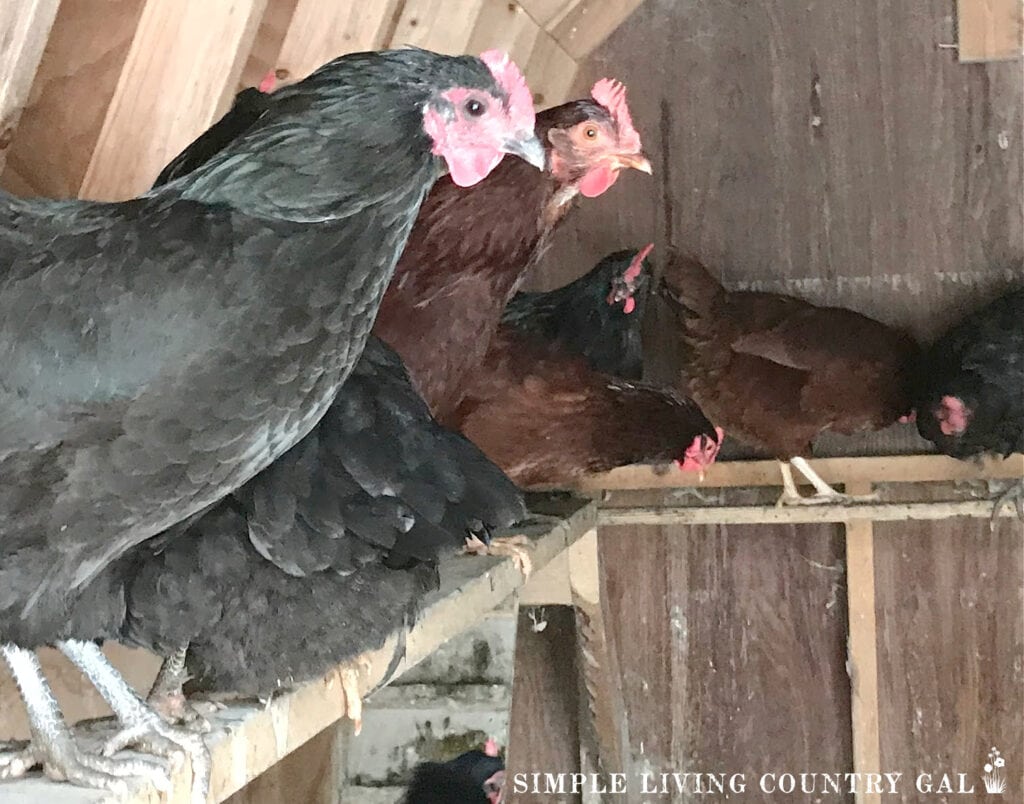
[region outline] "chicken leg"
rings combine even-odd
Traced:
[[[360,692],[360,670],[370,671],[371,667],[371,661],[365,657],[361,657],[352,664],[343,664],[330,674],[327,682],[330,687],[334,682],[334,675],[339,680],[342,692],[345,698],[345,714],[353,723],[353,732],[356,737],[361,733],[362,725],[362,696]]]
[[[493,538],[486,543],[474,534],[465,538],[464,553],[478,556],[483,555],[511,557],[515,565],[525,579],[529,578],[532,571],[532,561],[529,550],[530,546],[530,539],[524,535]]]
[[[118,759],[90,754],[79,747],[65,721],[33,651],[7,644],[0,647],[0,653],[8,664],[26,707],[30,726],[31,740],[27,746],[12,752],[0,752],[0,779],[18,778],[39,765],[48,777],[55,780],[64,780],[83,786],[104,789],[120,794],[128,793],[127,779],[146,778],[162,791],[170,788],[167,771],[158,764],[142,759]]]
[[[798,456],[792,458],[788,463],[780,461],[779,465],[783,481],[783,492],[777,503],[778,506],[797,505],[842,504],[874,501],[878,499],[877,492],[866,495],[849,495],[838,492],[829,485],[815,472],[804,458]],[[815,493],[809,497],[802,496],[798,491],[793,478],[791,467],[795,467],[814,487]]]
[[[208,732],[212,727],[196,704],[187,700],[183,691],[184,684],[189,680],[186,664],[188,646],[186,645],[165,656],[145,702],[169,723],[180,725],[187,724],[189,729],[199,732]],[[218,704],[211,702],[209,706],[216,708]]]
[[[183,750],[192,758],[193,781],[191,794],[194,804],[201,804],[207,801],[211,771],[211,758],[203,740],[198,734],[171,726],[141,699],[109,662],[95,643],[75,640],[60,641],[57,646],[88,678],[108,703],[124,728],[107,742],[102,753],[108,756],[128,746],[136,746],[156,755],[175,759]]]

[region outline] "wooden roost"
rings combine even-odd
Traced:
[[[650,752],[661,748],[678,760],[695,745],[713,756],[765,750],[755,736],[722,744],[730,713],[702,713],[713,725],[700,723],[702,695],[721,694],[712,658],[688,645],[716,646],[717,633],[740,630],[769,615],[749,601],[731,600],[731,582],[768,590],[779,576],[794,592],[784,602],[792,616],[821,629],[807,664],[828,675],[826,687],[807,707],[819,706],[841,722],[823,730],[836,745],[829,757],[849,757],[849,770],[876,772],[891,762],[931,761],[946,756],[939,745],[909,746],[894,730],[891,710],[907,711],[925,699],[935,711],[964,697],[943,687],[941,679],[913,675],[914,653],[901,647],[914,622],[906,612],[910,608],[932,626],[937,618],[973,653],[946,657],[946,672],[967,675],[970,689],[962,695],[983,697],[980,680],[993,678],[992,671],[975,665],[974,653],[1002,657],[1020,644],[1019,626],[981,633],[973,613],[957,609],[938,595],[947,583],[966,585],[963,594],[985,597],[955,538],[967,532],[979,541],[977,568],[983,574],[1003,568],[986,599],[1019,596],[1019,577],[1005,567],[1019,566],[1023,548],[1005,526],[1001,536],[983,540],[988,509],[955,484],[1022,477],[1021,456],[974,466],[934,456],[827,458],[814,464],[828,482],[857,492],[880,486],[883,501],[857,509],[778,509],[758,490],[778,483],[774,462],[746,461],[716,464],[700,487],[677,476],[631,466],[581,483],[580,492],[603,496],[601,506],[566,504],[562,523],[538,537],[536,562],[540,568],[518,602],[574,608],[551,615],[544,635],[519,634],[509,770],[631,771],[650,760]],[[26,195],[122,199],[144,190],[164,163],[225,110],[239,87],[255,85],[272,69],[283,81],[301,78],[324,61],[350,51],[409,44],[450,53],[477,52],[494,46],[510,51],[524,69],[541,108],[582,90],[585,61],[641,4],[641,0],[6,0],[0,8],[0,182],[7,190]],[[276,701],[267,709],[231,709],[220,724],[232,723],[215,740],[214,796],[220,801],[341,716],[338,698],[319,682]],[[506,564],[487,563],[482,571],[465,562],[428,608],[425,619],[406,635],[408,663],[415,661],[517,590],[517,574]],[[1020,58],[1023,25],[1019,0],[961,0],[957,6],[958,36],[938,47],[956,48],[962,62]],[[35,781],[0,787],[0,800],[108,801],[111,797]],[[737,523],[735,532],[749,535],[755,523],[775,523],[756,532],[777,554],[757,553],[756,540],[731,538],[708,523]],[[795,522],[837,523],[825,548],[799,535]],[[1009,730],[1000,739],[1022,735],[1004,708],[985,720],[975,702],[965,710],[986,728],[1002,723]],[[659,639],[655,626],[672,633],[671,661],[647,649]],[[389,655],[373,656],[367,688],[382,679]],[[668,704],[677,706],[680,722],[661,732]],[[920,602],[939,599],[943,607],[929,622]],[[135,800],[157,801],[155,791],[135,790]],[[905,520],[958,516],[945,522],[911,524]],[[825,573],[806,580],[803,562]],[[787,658],[777,651],[770,666],[787,667]],[[793,598],[817,599],[828,613]],[[719,580],[710,592],[700,570]],[[797,739],[788,757],[808,749]],[[866,792],[857,802],[876,802],[880,797]],[[846,648],[828,656],[827,641]]]

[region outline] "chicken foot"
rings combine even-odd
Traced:
[[[18,778],[39,765],[47,777],[87,787],[103,789],[119,794],[128,792],[127,779],[142,778],[151,782],[159,789],[165,791],[170,787],[167,771],[158,764],[144,759],[126,758],[113,758],[91,754],[79,747],[66,723],[33,651],[7,644],[0,647],[0,653],[7,663],[16,682],[27,710],[32,738],[27,746],[12,752],[0,752],[0,780]]]
[[[862,495],[850,495],[838,492],[829,485],[815,472],[804,458],[797,456],[786,462],[780,461],[779,466],[783,481],[783,492],[778,501],[776,506],[799,505],[843,504],[849,503],[870,502],[878,499],[877,493]],[[814,487],[815,493],[808,497],[802,496],[797,489],[792,473],[792,468],[796,468]]]
[[[186,667],[188,645],[184,645],[165,657],[145,702],[170,724],[187,725],[189,729],[199,732],[208,732],[211,728],[209,721],[202,714],[198,706],[186,699],[183,690],[184,685],[189,679]],[[216,708],[215,702],[209,705]]]
[[[124,728],[107,742],[103,750],[104,755],[108,756],[126,747],[135,746],[155,755],[176,759],[184,752],[191,758],[193,777],[191,795],[194,804],[207,801],[211,771],[211,758],[202,738],[193,732],[171,726],[141,699],[109,662],[95,643],[75,640],[60,641],[57,646],[88,678],[108,703]]]
[[[1013,484],[1005,491],[996,497],[990,519],[990,527],[994,529],[998,518],[1002,510],[1006,506],[1011,506],[1015,511],[1018,519],[1024,520],[1024,479]]]
[[[474,534],[465,538],[464,553],[478,556],[485,555],[505,557],[511,557],[515,565],[525,579],[529,578],[532,571],[532,560],[530,554],[530,539],[524,535],[492,538],[486,543]]]

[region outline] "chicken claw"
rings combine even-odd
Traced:
[[[993,508],[990,518],[990,528],[994,530],[998,519],[1002,510],[1005,506],[1011,506],[1015,511],[1018,518],[1024,522],[1024,480],[1013,484],[995,499]]]
[[[530,556],[530,539],[524,535],[494,538],[490,540],[489,544],[482,541],[475,535],[466,537],[464,549],[464,553],[478,556],[485,555],[507,557],[511,557],[515,565],[526,580],[532,572],[532,560]]]
[[[108,790],[120,796],[128,793],[128,780],[146,779],[159,790],[165,792],[170,789],[170,781],[166,770],[156,763],[142,759],[117,759],[94,755],[83,750],[75,744],[69,733],[51,735],[40,743],[31,743],[13,751],[0,752],[0,780],[16,779],[37,767],[41,767],[46,776],[55,781],[67,781],[81,786]]]

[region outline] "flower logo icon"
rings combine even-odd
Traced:
[[[1001,770],[1005,767],[1005,760],[998,749],[993,746],[988,753],[987,760],[983,767],[982,779],[987,793],[1001,795],[1005,793],[1006,785],[1005,773]]]

